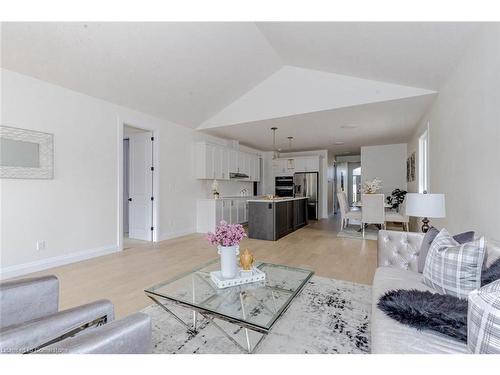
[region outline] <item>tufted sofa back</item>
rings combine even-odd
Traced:
[[[418,272],[418,260],[421,243],[424,237],[423,233],[406,232],[394,231],[380,230],[378,234],[378,267],[389,266],[413,271]]]
[[[378,267],[389,266],[418,272],[418,260],[421,243],[424,237],[424,233],[407,232],[380,230],[378,234]],[[489,267],[494,261],[500,258],[500,242],[492,239],[486,238],[486,252],[485,267]]]

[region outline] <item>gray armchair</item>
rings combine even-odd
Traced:
[[[17,280],[0,283],[0,353],[151,353],[151,321],[148,315],[141,313],[137,313],[115,322],[113,304],[107,300],[100,300],[84,305],[62,311],[58,311],[59,297],[59,281],[54,275],[35,278]]]

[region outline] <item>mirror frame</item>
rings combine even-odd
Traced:
[[[39,167],[0,166],[0,178],[21,179],[53,179],[54,175],[53,171],[54,157],[53,134],[30,130],[0,125],[0,138],[17,141],[37,143],[39,146]]]

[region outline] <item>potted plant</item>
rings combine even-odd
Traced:
[[[399,210],[399,207],[403,202],[407,193],[407,191],[401,190],[397,188],[392,191],[391,196],[387,196],[386,199],[387,203],[391,205],[393,209]]]
[[[207,241],[218,248],[218,254],[220,255],[221,271],[222,277],[227,278],[234,278],[236,275],[238,270],[237,265],[237,255],[239,255],[239,244],[242,239],[247,236],[242,225],[238,224],[229,224],[222,220],[216,228],[214,233],[210,232],[207,235]]]

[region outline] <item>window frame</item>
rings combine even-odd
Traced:
[[[418,192],[420,193],[429,192],[429,122],[426,128],[423,133],[419,136],[418,145]]]

